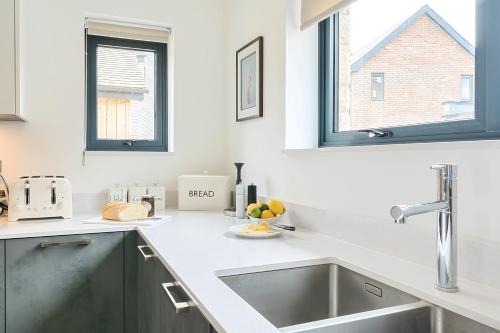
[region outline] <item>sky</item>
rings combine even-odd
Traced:
[[[351,6],[351,41],[352,53],[356,53],[366,45],[400,23],[405,19],[414,14],[418,9],[427,4],[442,17],[473,45],[475,44],[475,6],[476,0],[367,0],[359,0]]]

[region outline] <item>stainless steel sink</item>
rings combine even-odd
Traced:
[[[439,333],[468,333],[472,332],[477,333],[499,333],[499,331],[487,326],[481,324],[468,318],[464,317],[452,312],[436,306],[432,306],[430,309],[431,314],[430,323],[430,330],[424,332]]]
[[[318,265],[229,276],[219,277],[222,281],[273,324],[277,327],[283,327],[325,319],[416,302],[420,300],[415,297],[337,265],[331,264]]]
[[[434,305],[425,302],[409,294],[335,264],[317,265],[235,275],[219,276],[222,281],[263,316],[284,333],[455,333],[500,333],[499,331]]]
[[[338,320],[329,320],[315,322],[287,327],[281,330],[285,333],[399,333],[498,333],[499,331],[439,307],[422,302],[411,305],[396,307],[379,311],[373,311],[351,316],[347,316]]]

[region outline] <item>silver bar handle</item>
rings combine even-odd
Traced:
[[[151,248],[147,245],[141,245],[137,246],[138,249],[139,250],[143,257],[145,262],[146,262],[150,259],[155,257],[157,256],[153,253],[154,254],[146,254],[143,249],[147,248],[151,250]]]
[[[40,243],[39,247],[42,248],[56,248],[74,246],[84,246],[88,245],[92,243],[92,240],[88,239],[85,239],[81,240],[74,241],[60,242],[44,242]]]
[[[191,311],[191,308],[195,307],[195,304],[191,301],[181,302],[177,302],[170,291],[170,288],[174,288],[179,287],[185,292],[185,291],[181,284],[177,282],[170,282],[166,283],[163,283],[162,286],[165,292],[168,296],[170,300],[175,308],[176,312],[176,314],[183,313],[187,313]]]

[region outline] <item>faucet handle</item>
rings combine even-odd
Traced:
[[[442,163],[440,164],[435,164],[431,166],[431,169],[434,170],[438,171],[442,177],[447,178],[456,178],[457,176],[457,168],[458,168],[456,164]]]

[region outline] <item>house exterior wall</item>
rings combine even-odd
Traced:
[[[474,57],[459,44],[446,32],[427,15],[423,15],[397,37],[366,62],[359,71],[352,72],[351,79],[351,90],[350,129],[355,129],[385,127],[440,121],[444,119],[446,111],[443,103],[452,101],[457,102],[461,101],[461,92],[460,87],[462,75],[474,75],[475,62]],[[384,94],[384,101],[371,101],[371,73],[384,73],[385,81]]]

